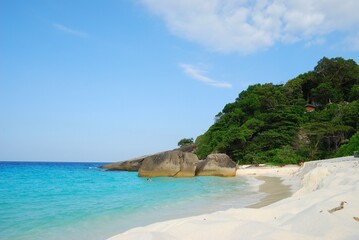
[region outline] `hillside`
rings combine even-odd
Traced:
[[[217,114],[215,123],[202,135],[196,138],[197,152],[198,158],[204,158],[212,152],[219,152],[228,154],[232,159],[242,164],[249,163],[253,164],[267,162],[272,162],[276,164],[296,163],[303,161],[328,158],[339,154],[343,154],[344,150],[338,152],[359,129],[359,66],[355,61],[338,58],[329,59],[324,57],[318,63],[313,70],[300,75],[283,85],[265,84],[250,85],[247,90],[241,92],[235,101],[226,105],[221,112]],[[359,150],[358,141],[351,141],[355,144],[350,148]]]

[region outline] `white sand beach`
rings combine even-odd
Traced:
[[[160,240],[177,239],[196,239],[200,240],[223,239],[326,239],[359,239],[359,159],[352,157],[345,157],[305,163],[302,167],[292,166],[279,168],[273,167],[240,168],[237,172],[237,176],[253,176],[268,184],[263,189],[264,183],[259,190],[265,192],[274,199],[266,202],[265,197],[260,203],[246,208],[234,209],[196,216],[157,223],[142,227],[135,228],[110,238],[109,240],[136,239],[156,239]],[[269,204],[281,198],[286,198],[271,204]],[[296,192],[290,195],[290,190]],[[284,186],[290,184],[290,188]]]

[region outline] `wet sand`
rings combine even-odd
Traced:
[[[259,191],[262,192],[266,193],[266,196],[257,203],[249,206],[246,207],[248,208],[260,208],[269,205],[278,201],[289,197],[292,195],[291,190],[289,185],[284,185],[282,182],[281,178],[277,177],[259,176],[255,178],[257,179],[264,182],[263,184],[259,186]]]

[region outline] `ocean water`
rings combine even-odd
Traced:
[[[151,182],[144,178],[138,177],[136,172],[118,172],[104,171],[98,168],[102,163],[51,163],[29,162],[0,162],[0,239],[5,240],[66,240],[98,240],[107,238],[134,227],[142,226],[160,221],[212,212],[237,207],[242,207],[258,201],[261,196],[249,187],[249,183],[241,178],[198,177],[190,178],[153,178]]]

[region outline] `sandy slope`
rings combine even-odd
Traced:
[[[359,222],[353,218],[359,216],[359,158],[347,157],[307,163],[297,171],[286,174],[300,182],[300,188],[290,197],[265,207],[258,209],[245,208],[228,210],[209,214],[157,223],[145,227],[135,228],[109,239],[111,240],[128,239],[201,239],[286,239],[359,239]],[[345,201],[343,209],[331,213],[327,211],[339,206],[342,201]],[[271,169],[275,172],[266,174],[275,174],[277,170]],[[251,172],[257,175],[259,172]]]

